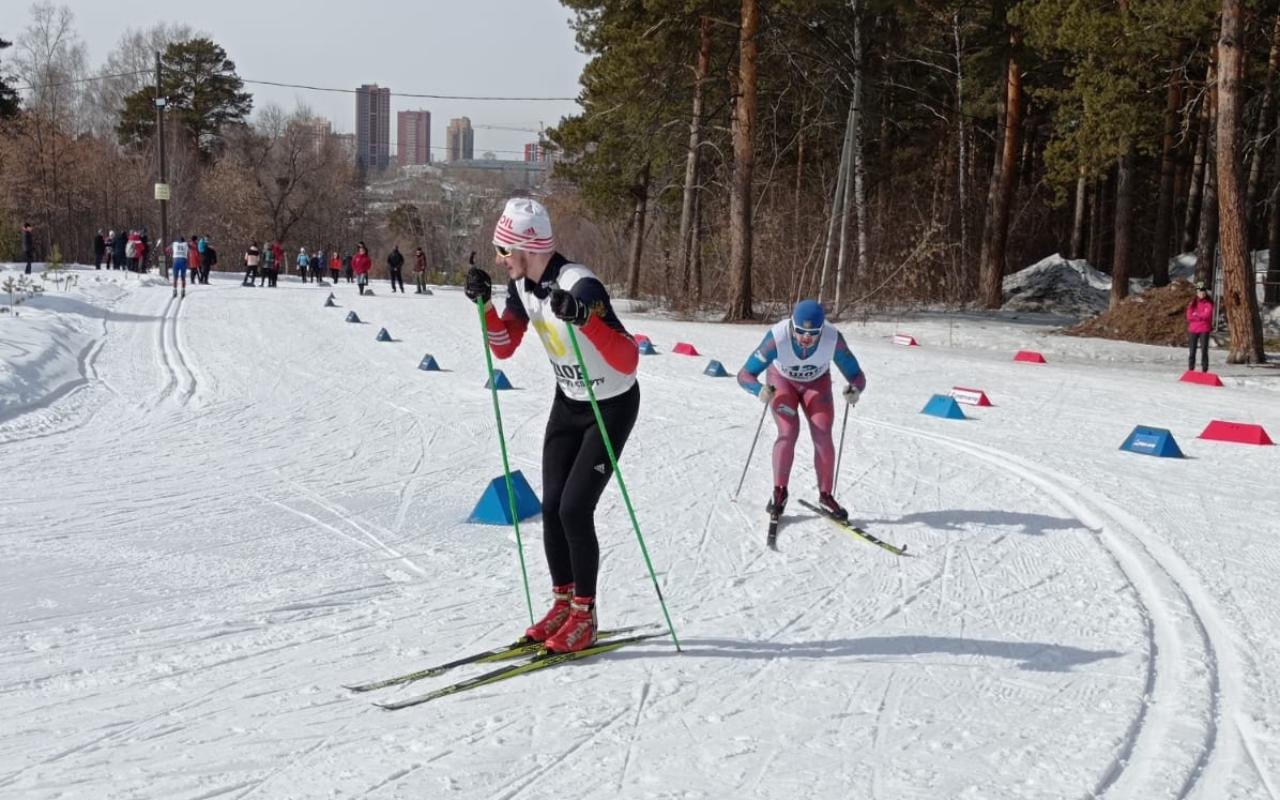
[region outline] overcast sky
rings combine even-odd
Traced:
[[[391,139],[395,155],[396,111],[422,108],[432,112],[431,141],[434,159],[443,159],[445,129],[450,118],[467,115],[473,124],[538,129],[578,110],[573,101],[539,102],[443,100],[395,96],[397,92],[444,95],[576,98],[585,57],[577,51],[569,23],[572,14],[555,0],[362,0],[351,2],[276,0],[63,0],[76,15],[76,29],[88,48],[91,69],[99,67],[126,28],[146,28],[160,21],[185,23],[207,34],[227,51],[241,78],[353,90],[366,82],[392,89]],[[355,95],[247,84],[256,109],[272,101],[290,110],[300,101],[333,122],[336,132],[354,132]],[[523,144],[537,140],[536,133],[476,128],[475,156],[491,149],[500,158],[521,158]],[[0,15],[0,38],[14,40],[29,19],[24,0],[4,0],[5,12]]]

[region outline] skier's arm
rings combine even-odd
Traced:
[[[500,359],[509,358],[518,347],[528,326],[528,316],[513,285],[509,284],[505,310],[500,318],[491,300],[485,304],[485,322],[489,345],[494,355]]]
[[[856,358],[849,348],[842,334],[839,333],[833,361],[848,383],[856,388],[860,392],[864,390],[866,385],[866,378]]]
[[[763,385],[758,378],[777,357],[777,347],[771,332],[767,332],[761,343],[748,359],[737,375],[737,381],[742,388],[752,394],[758,396]]]
[[[639,355],[638,346],[614,312],[606,288],[597,280],[579,280],[572,288],[571,293],[577,301],[590,310],[587,320],[581,327],[582,334],[596,349],[611,368],[625,374],[633,374],[638,367]]]

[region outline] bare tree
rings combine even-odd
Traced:
[[[78,130],[78,117],[82,91],[79,82],[85,73],[86,48],[74,31],[74,14],[66,7],[40,1],[31,7],[31,22],[17,39],[17,57],[15,61],[19,76],[28,86],[25,104],[30,112],[19,129],[29,142],[28,151],[36,170],[34,205],[43,224],[40,232],[46,254],[52,249],[54,232],[66,227],[73,214],[73,188],[67,181],[71,139]]]
[[[1016,176],[1018,149],[1018,137],[1021,126],[1021,69],[1016,54],[1021,42],[1021,33],[1015,29],[1010,32],[1010,48],[1007,61],[1006,96],[1003,139],[999,156],[1000,162],[999,183],[994,194],[989,212],[990,224],[990,244],[986,259],[981,263],[980,294],[983,305],[988,308],[998,308],[1002,302],[1002,281],[1004,272],[1010,208]]]
[[[1243,94],[1241,83],[1244,65],[1243,30],[1241,0],[1221,0],[1221,29],[1218,41],[1220,80],[1217,131],[1217,153],[1219,210],[1223,267],[1223,296],[1230,334],[1230,346],[1227,358],[1228,363],[1261,363],[1265,361],[1261,322],[1256,298],[1254,275],[1248,256],[1246,211],[1242,208],[1244,188],[1241,179],[1239,132]]]
[[[1169,281],[1168,265],[1170,244],[1170,232],[1173,221],[1174,187],[1176,168],[1176,141],[1178,110],[1182,95],[1181,82],[1177,77],[1180,64],[1183,58],[1184,48],[1180,46],[1173,57],[1166,89],[1166,104],[1162,123],[1160,183],[1158,193],[1155,226],[1152,242],[1152,264],[1153,284],[1157,287],[1166,285]]]
[[[756,120],[757,90],[757,66],[759,18],[758,0],[741,0],[741,18],[737,90],[733,114],[734,169],[730,200],[729,224],[730,234],[730,298],[724,320],[729,321],[749,319],[755,315],[752,306],[752,186],[754,159],[754,131]]]
[[[1110,307],[1115,308],[1129,294],[1130,257],[1132,253],[1134,161],[1135,155],[1133,137],[1126,135],[1121,139],[1120,154],[1117,159],[1117,170],[1112,269],[1112,283],[1110,295]]]
[[[105,61],[95,73],[94,89],[85,95],[85,118],[88,128],[96,135],[113,138],[126,98],[154,81],[154,54],[163,52],[171,43],[186,40],[202,35],[186,24],[161,22],[145,29],[127,28],[108,53]]]
[[[694,69],[694,80],[690,129],[686,161],[679,234],[678,263],[680,278],[687,292],[693,291],[692,301],[695,305],[700,302],[700,280],[697,286],[690,286],[692,251],[696,222],[694,218],[699,172],[704,86],[710,67],[713,20],[705,16],[700,19],[699,31],[700,43],[698,56]]]

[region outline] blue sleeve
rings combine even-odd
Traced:
[[[866,378],[861,369],[858,361],[849,348],[842,334],[840,334],[838,339],[833,361],[848,383],[857,387],[860,391],[865,389]]]
[[[757,397],[762,387],[759,377],[777,357],[777,347],[771,331],[768,331],[761,343],[748,359],[737,375],[738,384],[745,390]]]

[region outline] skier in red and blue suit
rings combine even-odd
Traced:
[[[848,519],[847,511],[832,496],[835,453],[832,437],[834,414],[830,367],[833,362],[848,383],[842,395],[850,406],[856,405],[866,385],[866,377],[841,333],[826,320],[822,306],[815,300],[803,300],[796,305],[791,318],[782,320],[773,326],[736,376],[740,385],[771,408],[778,432],[773,451],[774,489],[766,511],[780,517],[788,498],[788,486],[799,429],[799,411],[804,410],[814,445],[820,505],[838,519]],[[759,376],[767,371],[766,379],[763,383]]]

